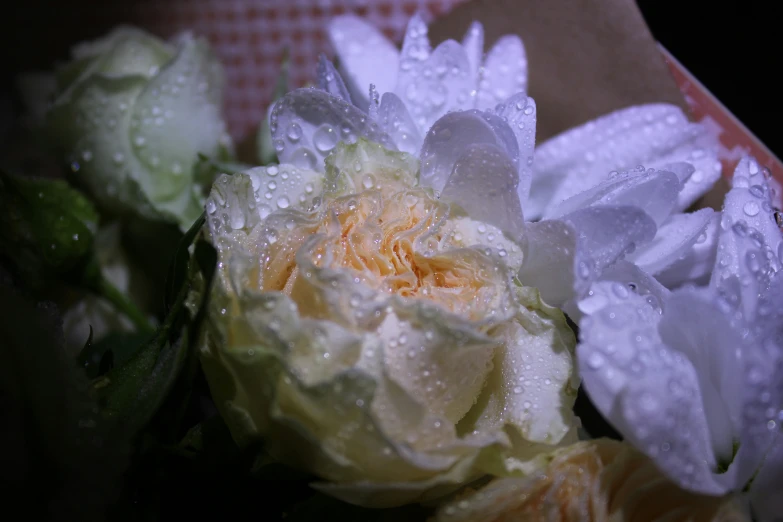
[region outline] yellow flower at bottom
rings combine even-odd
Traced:
[[[719,498],[695,494],[681,489],[662,474],[650,459],[626,443],[603,439],[577,443],[554,453],[551,462],[536,475],[523,478],[507,478],[494,480],[479,491],[467,494],[440,509],[433,522],[559,522],[642,522],[646,521],[733,522],[748,521],[749,517],[733,498]]]

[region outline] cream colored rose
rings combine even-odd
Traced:
[[[326,160],[326,174],[283,165],[258,168],[216,181],[207,203],[210,232],[220,254],[219,278],[210,315],[210,328],[202,360],[217,404],[240,445],[264,436],[267,450],[282,461],[305,468],[325,479],[316,487],[353,503],[382,507],[437,497],[487,473],[525,472],[538,467],[537,457],[565,441],[576,423],[571,410],[574,401],[573,336],[562,313],[540,301],[537,291],[514,283],[513,277],[522,261],[524,248],[493,226],[471,218],[461,207],[438,198],[432,190],[418,185],[418,160],[361,139],[353,145],[340,144]]]
[[[721,498],[695,494],[681,489],[658,470],[654,462],[628,444],[605,439],[598,439],[578,443],[553,453],[549,464],[531,477],[497,479],[478,491],[469,493],[441,508],[432,522],[510,522],[514,521],[579,522],[642,522],[646,521],[733,522],[748,521],[749,517],[738,502],[730,498]]]

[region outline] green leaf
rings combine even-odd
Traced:
[[[134,354],[149,341],[151,336],[149,332],[112,332],[96,343],[89,343],[80,353],[78,359],[79,364],[84,368],[87,376],[92,379],[104,374],[113,367],[123,365],[132,358]],[[111,366],[102,371],[101,366],[105,364],[106,357],[111,359]]]
[[[217,254],[212,246],[204,241],[197,241],[194,246],[192,258],[188,253],[204,222],[203,214],[185,235],[179,245],[171,266],[167,290],[168,312],[164,322],[150,340],[133,354],[122,364],[115,362],[115,367],[94,382],[94,388],[100,399],[105,413],[116,420],[127,431],[136,432],[147,426],[158,412],[165,417],[168,435],[172,437],[176,433],[190,397],[193,380],[198,370],[198,360],[195,354],[200,329],[205,313],[205,307],[217,263]],[[184,302],[195,285],[201,295],[201,303],[194,317],[190,317]]]
[[[173,306],[177,293],[184,283],[187,270],[189,255],[189,248],[196,236],[204,225],[206,218],[206,214],[202,213],[185,234],[180,241],[175,252],[173,261],[170,265],[166,283],[165,296],[165,300],[167,313]]]
[[[94,234],[97,229],[98,215],[92,204],[80,193],[61,180],[31,178],[13,175],[0,171],[0,222],[0,247],[26,282],[37,287],[45,285],[50,278],[67,274],[83,265],[90,257]]]
[[[272,143],[271,132],[267,115],[265,114],[257,132],[257,147],[259,159],[262,165],[266,165],[277,162],[276,152]],[[285,48],[281,62],[280,70],[273,95],[273,103],[280,99],[287,93],[289,88],[288,84],[290,60],[288,48]]]
[[[217,176],[224,173],[233,175],[253,167],[250,165],[228,161],[215,160],[200,153],[194,167],[194,179],[200,180],[204,180],[204,184],[207,184],[207,180],[210,185]]]

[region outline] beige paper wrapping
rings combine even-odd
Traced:
[[[450,13],[435,21],[429,30],[435,43],[464,34],[472,20],[481,21],[485,29],[485,50],[503,34],[518,34],[524,42],[529,64],[529,93],[536,101],[540,117],[537,121],[537,142],[614,110],[641,103],[664,102],[676,104],[686,109],[683,97],[665,64],[634,0],[472,0],[454,8]]]

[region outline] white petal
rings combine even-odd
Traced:
[[[783,422],[783,272],[778,272],[773,278],[770,285],[761,296],[756,321],[752,328],[755,333],[753,343],[744,350],[742,355],[745,361],[744,370],[742,376],[734,376],[743,392],[742,419],[742,430],[739,450],[734,461],[738,468],[739,481],[738,487],[744,487],[746,479],[754,474],[771,445],[778,439],[778,446]],[[760,473],[773,472],[768,467],[774,463],[766,462]]]
[[[759,292],[769,284],[769,276],[780,268],[779,254],[783,240],[780,230],[775,222],[766,181],[754,159],[746,157],[741,160],[734,173],[733,187],[726,196],[721,223],[716,266],[709,285],[718,290],[728,307],[735,308],[748,319],[753,319]]]
[[[322,54],[318,58],[317,71],[318,87],[335,97],[345,100],[346,102],[351,103],[351,98],[341,76],[334,67],[334,65]]]
[[[695,201],[708,192],[720,177],[722,172],[722,166],[718,158],[718,140],[705,130],[702,135],[696,137],[693,143],[695,148],[685,147],[673,154],[667,155],[662,159],[650,162],[648,166],[664,170],[673,170],[670,161],[683,161],[693,166],[693,172],[683,179],[683,186],[678,197],[677,210],[684,210],[691,206]]]
[[[535,143],[537,111],[535,101],[523,92],[514,95],[495,108],[495,113],[506,121],[516,137],[519,150],[519,159],[518,163],[519,179],[518,193],[523,207],[529,196],[533,173],[533,160]]]
[[[370,83],[374,83],[381,93],[392,91],[397,81],[397,70],[399,59],[399,52],[393,43],[372,25],[353,15],[344,15],[333,18],[328,26],[328,35],[339,59],[339,68],[355,103],[363,109],[368,105],[367,90]],[[384,67],[377,67],[380,62]]]
[[[472,107],[473,99],[470,94],[474,84],[467,55],[460,44],[452,40],[448,40],[442,43],[431,53],[425,25],[417,15],[410,21],[403,46],[400,62],[400,70],[394,91],[407,106],[415,122],[422,133],[426,132],[440,117],[452,110],[464,110]]]
[[[396,94],[388,92],[383,94],[378,112],[378,122],[381,127],[394,141],[400,151],[406,152],[412,154],[418,154],[421,149],[423,139],[416,125],[413,121],[406,107]]]
[[[543,221],[527,224],[525,235],[527,246],[519,278],[524,285],[538,288],[547,304],[558,306],[575,296],[581,296],[587,292],[592,281],[598,277],[602,270],[622,257],[633,245],[651,240],[656,232],[654,222],[642,210],[632,207],[605,207],[597,206],[577,211],[560,220]]]
[[[493,144],[470,144],[455,164],[453,171],[442,191],[441,199],[459,204],[471,218],[496,226],[516,240],[522,236],[525,224],[517,190],[518,178],[516,168],[503,150]]]
[[[396,150],[393,140],[356,107],[319,89],[304,88],[292,91],[279,100],[275,105],[270,117],[270,128],[276,152],[281,163],[290,163],[297,167],[320,171],[324,171],[324,159],[340,141],[354,142],[360,136],[379,143],[387,149]]]
[[[602,270],[635,249],[637,245],[645,243],[653,239],[656,229],[654,222],[646,213],[637,207],[623,206],[595,206],[578,210],[565,216],[562,220],[570,225],[578,232],[580,241],[584,246],[592,261],[593,267],[597,275]]]
[[[712,292],[706,292],[702,289],[682,288],[673,293],[666,304],[666,311],[659,326],[659,333],[663,342],[689,359],[696,371],[712,442],[712,447],[718,457],[728,464],[733,458],[733,442],[739,439],[743,390],[742,378],[738,378],[738,369],[742,368],[742,348],[745,343],[738,328],[733,325],[714,299]]]
[[[470,66],[472,77],[478,80],[479,69],[483,58],[484,34],[483,24],[474,20],[462,40],[462,45],[465,50]]]
[[[690,251],[700,238],[706,239],[705,231],[711,220],[716,214],[712,209],[706,208],[692,213],[676,214],[670,217],[664,224],[660,226],[653,241],[639,247],[632,253],[628,255],[628,259],[647,272],[654,275],[664,270]]]
[[[714,266],[717,252],[719,226],[721,214],[714,211],[702,233],[697,237],[695,242],[688,248],[682,256],[662,271],[656,274],[656,278],[664,285],[669,288],[673,288],[689,282],[693,284],[704,285],[708,282]]]
[[[783,434],[778,433],[773,446],[770,450],[759,473],[755,478],[749,493],[755,518],[760,522],[776,522],[783,511],[783,497],[780,493],[780,486],[783,482]]]
[[[507,124],[499,116],[475,110],[450,113],[438,120],[426,134],[420,155],[421,165],[421,183],[438,191],[442,190],[453,169],[455,163],[469,145],[487,143],[495,145],[505,152],[515,166],[519,158],[519,151],[515,136]]]
[[[558,306],[572,298],[576,288],[583,289],[589,285],[590,271],[578,271],[576,257],[579,253],[577,244],[578,235],[572,227],[562,221],[541,221],[526,224],[525,237],[527,244],[527,250],[523,257],[523,264],[517,276],[524,285],[537,288],[547,304]],[[576,274],[580,274],[583,281],[577,283]]]
[[[722,494],[728,489],[714,477],[715,462],[696,374],[689,360],[663,344],[656,329],[661,315],[641,296],[631,292],[624,303],[609,304],[580,322],[581,343],[577,349],[580,372],[588,395],[599,410],[627,440],[653,459],[666,475],[684,488],[709,494]]]
[[[609,303],[623,302],[628,296],[632,292],[643,297],[652,308],[662,310],[669,296],[670,292],[655,279],[632,263],[624,260],[620,260],[605,269],[601,275],[599,281],[593,284],[587,295],[576,303],[569,311],[569,315],[574,322],[580,320],[583,313],[589,315],[595,313]]]
[[[647,172],[641,167],[635,171],[621,175],[615,176],[583,192],[577,194],[545,212],[545,218],[549,219],[562,216],[581,208],[593,205],[626,205],[638,207],[652,217],[658,227],[669,217],[677,201],[677,195],[681,187],[677,174],[665,171]]]
[[[507,35],[501,37],[489,51],[483,65],[477,96],[477,109],[489,109],[516,93],[527,91],[527,59],[524,47],[520,38],[515,35]]]
[[[298,169],[290,165],[271,165],[257,167],[232,175],[223,174],[214,183],[206,203],[207,218],[213,237],[232,236],[236,231],[244,230],[246,234],[273,212],[290,208],[305,210],[313,206],[313,199],[321,195],[323,188],[323,175],[317,172],[304,169]]]
[[[597,184],[608,177],[612,170],[626,170],[641,164],[651,164],[656,160],[664,160],[668,163],[681,160],[671,159],[673,154],[694,149],[696,140],[705,134],[703,127],[689,122],[679,107],[663,104],[650,104],[620,110],[563,133],[538,146],[535,156],[533,186],[530,191],[534,204],[532,210],[541,211],[550,204],[562,201]]]

